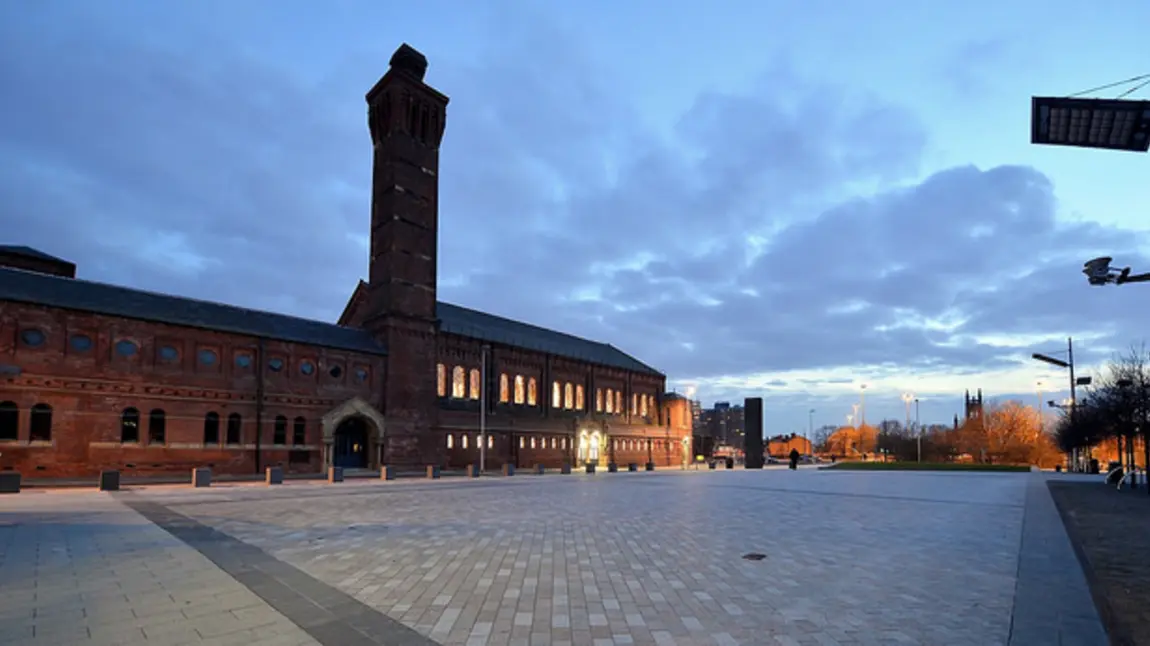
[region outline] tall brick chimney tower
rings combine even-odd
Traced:
[[[436,336],[439,147],[444,131],[448,98],[423,82],[428,63],[423,55],[405,43],[391,57],[389,70],[366,95],[369,127],[374,150],[369,281],[367,288],[367,314],[362,325],[387,344],[388,355],[384,397],[386,462],[398,465],[442,464],[443,444],[430,435],[437,409],[435,376]]]

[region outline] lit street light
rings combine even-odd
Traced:
[[[911,406],[912,402],[917,402],[917,400],[913,394],[908,391],[901,396],[906,408],[906,426],[909,430],[911,427]],[[917,461],[921,463],[921,433],[919,433],[917,439]]]
[[[1063,360],[1039,353],[1033,353],[1031,358],[1045,363],[1069,370],[1070,390],[1070,396],[1069,413],[1073,421],[1075,415],[1075,409],[1077,404],[1076,393],[1076,387],[1080,385],[1090,385],[1092,378],[1088,376],[1079,378],[1075,378],[1073,347],[1072,338],[1068,338],[1067,355],[1067,360]],[[1071,460],[1076,463],[1075,456],[1071,455]]]
[[[1146,153],[1150,148],[1150,101],[1134,100],[1057,97],[1032,97],[1032,144],[1063,146]],[[1150,75],[1133,78],[1129,82],[1150,79]]]
[[[1109,284],[1121,285],[1127,283],[1146,282],[1150,281],[1150,273],[1132,274],[1130,266],[1119,269],[1111,267],[1110,263],[1114,260],[1110,257],[1099,257],[1084,263],[1083,273],[1087,276],[1089,284],[1095,286],[1103,286]]]

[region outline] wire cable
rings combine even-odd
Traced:
[[[1068,95],[1067,98],[1072,98],[1123,85],[1150,80],[1150,74],[1144,74],[1132,78],[1100,86],[1072,94]],[[1143,84],[1125,93],[1119,97],[1124,96],[1146,85],[1144,82]]]
[[[1150,78],[1146,80],[1115,98],[1121,99],[1149,85],[1150,85]],[[1150,75],[1146,75],[1149,77]]]

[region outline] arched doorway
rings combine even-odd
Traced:
[[[332,462],[333,466],[352,469],[368,467],[368,429],[366,421],[361,416],[351,416],[342,421],[335,430],[332,451]]]

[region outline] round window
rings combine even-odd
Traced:
[[[356,370],[356,379],[360,382],[366,382],[368,378],[368,372],[365,368],[360,368]]]
[[[236,367],[247,369],[252,365],[252,359],[250,355],[244,354],[238,354],[235,359]]]
[[[26,346],[33,347],[38,347],[44,344],[46,337],[44,333],[37,329],[23,329],[20,335],[22,341]]]
[[[201,349],[198,354],[199,363],[208,366],[214,365],[217,361],[217,355],[215,351],[210,349]]]
[[[303,361],[300,365],[300,372],[305,375],[312,375],[315,370],[314,364],[309,361]]]
[[[330,367],[329,373],[332,378],[339,378],[342,374],[342,369],[339,365]]]
[[[83,334],[73,334],[70,339],[70,344],[73,350],[80,352],[87,352],[92,348],[93,344],[91,337]]]
[[[270,360],[268,364],[268,368],[274,372],[280,372],[284,367],[284,361],[281,359],[275,358]]]
[[[178,351],[173,346],[163,346],[160,350],[160,358],[165,361],[174,361],[178,359],[179,355]]]
[[[117,354],[126,357],[134,356],[138,352],[138,347],[136,343],[130,340],[120,340],[114,346]]]

